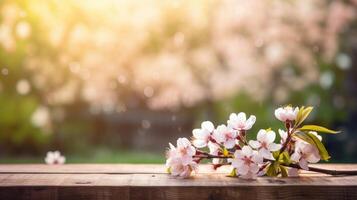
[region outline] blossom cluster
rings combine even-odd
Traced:
[[[196,173],[198,169],[198,164],[204,159],[212,159],[212,165],[216,168],[225,165],[230,165],[232,169],[231,175],[249,179],[254,179],[259,176],[297,176],[297,169],[309,170],[309,163],[316,163],[322,160],[328,160],[329,156],[327,151],[321,142],[322,138],[317,132],[334,134],[338,132],[320,126],[314,125],[302,125],[304,121],[313,109],[312,107],[300,107],[285,106],[275,110],[275,117],[283,123],[284,129],[278,129],[280,140],[276,140],[276,132],[271,129],[260,129],[257,134],[256,140],[247,140],[247,134],[256,122],[256,118],[253,114],[248,117],[245,113],[241,112],[237,114],[233,112],[229,117],[227,123],[215,127],[213,123],[209,121],[202,122],[201,127],[193,130],[193,136],[191,141],[186,138],[178,138],[176,147],[169,143],[170,147],[167,153],[167,158],[166,165],[169,173],[174,176],[185,177],[189,177],[192,173]]]
[[[60,155],[62,154],[58,151],[50,151],[48,152],[47,153],[45,159],[44,159],[46,164],[51,165],[60,165],[65,163],[66,159],[64,155]]]

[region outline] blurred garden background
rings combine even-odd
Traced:
[[[282,105],[310,105],[316,107],[308,121],[343,131],[337,135],[322,135],[334,162],[357,162],[357,0],[136,0],[0,0],[0,163],[42,163],[47,151],[59,150],[67,157],[67,163],[113,163],[117,162],[138,163],[163,163],[165,150],[169,142],[175,142],[178,137],[191,135],[191,130],[205,120],[211,120],[216,124],[225,123],[230,113],[243,111],[257,116],[257,122],[251,134],[255,136],[258,128],[272,128],[277,131],[281,124],[273,117],[274,109]]]

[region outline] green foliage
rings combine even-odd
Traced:
[[[141,151],[116,150],[105,147],[92,147],[91,149],[87,148],[87,152],[68,153],[65,150],[63,153],[66,157],[66,163],[134,163],[132,164],[141,163],[154,163],[161,164],[165,162],[165,157],[160,153],[152,153]],[[0,163],[44,163],[44,157],[46,156],[46,152],[42,153],[37,156],[29,155],[19,155],[15,157],[8,155],[1,156]]]
[[[281,174],[282,177],[287,177],[288,175],[288,173],[286,167],[283,165],[289,165],[291,162],[289,153],[286,151],[280,153],[280,151],[276,151],[272,153],[274,158],[277,160],[272,162],[272,163],[268,165],[266,173],[268,176],[275,177]]]
[[[271,177],[276,177],[278,175],[280,166],[278,162],[272,162],[272,163],[268,165],[267,169],[266,174]]]
[[[339,133],[341,131],[337,131],[331,130],[327,128],[321,126],[315,125],[305,125],[301,127],[300,130],[303,131],[314,131],[322,133],[326,133],[335,134]]]
[[[282,177],[288,177],[288,172],[287,168],[281,165],[279,165],[279,167]]]
[[[236,177],[237,175],[236,169],[234,167],[228,176],[229,177]]]
[[[303,105],[299,110],[295,123],[295,127],[299,127],[302,123],[309,115],[313,109],[313,107],[309,107],[305,108]]]
[[[279,156],[279,160],[278,158],[279,163],[287,165],[289,165],[291,162],[289,153],[286,151],[282,152]]]
[[[34,151],[44,145],[48,140],[50,136],[48,130],[37,127],[32,124],[31,119],[33,113],[38,105],[37,99],[32,96],[23,96],[12,94],[9,92],[4,92],[0,94],[0,105],[2,105],[0,108],[0,144],[5,145],[7,153],[12,151],[21,150],[25,150],[25,148],[30,148],[30,151]]]

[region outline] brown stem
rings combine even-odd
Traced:
[[[216,155],[206,154],[204,155],[195,155],[192,157],[197,158],[207,158],[205,159],[220,158],[224,159],[228,158],[232,158],[232,156],[224,156]]]
[[[246,139],[246,131],[245,130],[242,130],[240,131],[239,132],[240,141],[245,145],[248,145],[248,143]]]
[[[357,170],[333,170],[325,169],[314,167],[309,167],[308,171],[318,172],[335,176],[342,175],[357,175]],[[193,157],[202,159],[204,158],[208,159],[217,158],[224,158],[222,159],[232,158],[232,156],[218,156],[205,153],[205,155],[196,155]],[[300,169],[304,170],[297,164],[291,164],[287,165],[283,165],[285,166]],[[264,159],[265,162],[270,162],[273,160],[268,160]],[[225,165],[229,163],[227,163],[221,163],[221,165]]]
[[[309,167],[308,171],[312,171],[326,174],[333,175],[333,176],[340,175],[357,175],[357,170],[333,170],[325,169],[314,167]],[[288,167],[294,167],[292,168],[302,169],[299,165],[295,164],[289,164]]]
[[[287,126],[286,124],[287,130],[287,135],[288,135],[286,140],[281,149],[279,154],[281,154],[288,146],[292,138],[291,136],[293,132],[294,134],[295,129],[296,128],[294,128],[290,130],[290,122],[287,122]]]

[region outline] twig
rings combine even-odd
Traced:
[[[357,175],[357,170],[335,170],[325,169],[314,167],[307,167],[310,168],[306,171],[312,171],[327,174],[335,176],[342,175]],[[286,166],[291,167],[304,170],[299,165],[295,164],[291,164]]]
[[[335,176],[342,175],[357,175],[357,170],[333,170],[320,168],[314,167],[308,167],[310,168],[306,171],[310,171],[317,172],[327,174]],[[217,158],[227,159],[228,158],[232,158],[232,156],[228,156],[212,155],[208,153],[204,152],[204,155],[196,155],[193,157],[204,159],[204,158],[208,159]],[[297,164],[291,164],[287,165],[283,165],[285,166],[299,169],[304,170]],[[271,162],[273,160],[268,160],[264,159],[265,161],[269,161]],[[229,164],[227,163],[221,163],[224,164]]]
[[[208,159],[217,158],[227,159],[228,158],[232,158],[232,156],[226,156],[216,155],[206,154],[204,155],[195,155],[192,157],[199,158],[204,158]]]

